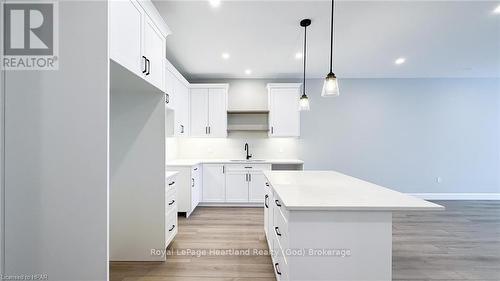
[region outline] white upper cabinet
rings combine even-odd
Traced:
[[[281,83],[277,84],[268,84],[269,111],[269,137],[296,137],[300,136],[300,113],[298,104],[300,96],[300,84],[290,83]]]
[[[209,136],[214,137],[227,137],[227,89],[221,88],[210,88],[209,91],[209,104],[208,127]]]
[[[144,19],[143,48],[143,52],[146,59],[146,66],[147,70],[145,74],[146,78],[149,82],[155,86],[160,89],[165,90],[164,83],[165,56],[165,52],[166,46],[165,47],[166,38],[162,36],[162,35],[154,23],[147,15]]]
[[[197,84],[191,85],[190,104],[190,128],[192,137],[227,137],[227,84]]]
[[[109,2],[109,12],[110,16],[109,23],[110,58],[127,69],[150,83],[162,91],[165,91],[164,78],[165,80],[165,44],[168,33],[168,28],[158,15],[158,11],[154,7],[150,1],[122,0],[113,0]]]
[[[208,136],[208,111],[209,109],[208,104],[209,100],[208,93],[208,89],[191,89],[190,98],[190,104],[191,122],[190,126],[191,132],[191,136],[195,137],[200,136]]]
[[[173,111],[172,117],[173,119],[173,129],[170,136],[181,137],[185,137],[189,136],[190,127],[189,114],[190,109],[189,102],[190,97],[189,90],[189,83],[168,60],[165,60],[166,64],[165,79],[165,85],[168,102],[166,104],[167,109]]]
[[[142,48],[142,36],[143,12],[141,6],[135,1],[109,1],[109,28],[110,50],[110,57],[124,67],[136,74],[142,76],[145,67],[141,58]]]

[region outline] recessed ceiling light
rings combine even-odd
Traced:
[[[221,2],[221,0],[208,0],[210,4],[212,7],[216,7],[220,6]]]
[[[500,5],[499,5],[494,9],[493,13],[498,14],[500,14]]]
[[[400,65],[404,63],[405,63],[406,59],[402,57],[399,58],[395,60],[395,64]]]
[[[295,54],[295,58],[298,59],[302,59],[302,52],[298,52]]]
[[[252,74],[252,70],[250,69],[246,69],[245,72],[245,74],[249,75]]]
[[[223,53],[222,53],[221,57],[226,60],[230,58],[230,54],[226,52],[225,52]]]

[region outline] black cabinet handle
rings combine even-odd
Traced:
[[[276,205],[279,207],[281,207],[282,206],[279,201],[280,200],[275,200]]]
[[[223,167],[222,172],[225,173],[225,166],[223,164],[222,169]]]
[[[144,68],[142,72],[142,73],[146,73],[147,71],[147,58],[144,56],[141,57],[144,59]]]
[[[252,176],[253,175],[249,174],[249,182],[253,181],[252,180]]]
[[[180,125],[181,129],[181,132],[179,133],[184,133],[184,125]]]
[[[205,129],[206,134],[208,134],[208,126],[206,126]]]
[[[169,203],[167,204],[169,205],[173,205],[175,202],[175,200],[173,200]]]
[[[279,228],[277,227],[275,227],[275,232],[278,236],[282,236],[283,235],[279,232]]]
[[[150,68],[151,64],[149,59],[146,58],[147,66],[147,71],[146,76],[150,74]]]
[[[198,169],[199,168],[194,168],[194,171],[197,171]]]
[[[169,230],[170,233],[175,227],[175,225],[172,225],[172,226]]]
[[[245,181],[248,182],[248,174],[245,174]]]
[[[264,203],[266,208],[269,208],[268,203],[268,199],[269,197],[266,193],[265,198],[265,202]]]
[[[211,126],[208,126],[208,134],[211,134]]]
[[[254,167],[248,166],[243,167],[246,169],[252,169]]]
[[[271,134],[274,134],[274,127],[272,125],[271,130]]]
[[[175,181],[173,181],[168,184],[170,186],[171,186],[175,184]]]
[[[280,275],[282,274],[279,268],[279,263],[275,263],[275,266],[274,264],[276,271],[276,272],[279,276]]]
[[[265,184],[268,188],[269,187],[269,183],[266,182]]]
[[[170,98],[168,92],[166,95],[166,103],[168,104],[170,102]]]
[[[192,178],[192,186],[193,188],[195,184],[194,183],[194,178]]]

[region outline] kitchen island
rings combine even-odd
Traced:
[[[413,197],[352,177],[334,171],[264,171],[267,179],[265,197],[265,230],[268,244],[272,252],[273,263],[277,280],[281,281],[294,280],[391,280],[392,270],[392,211],[429,211],[444,210],[442,206]]]

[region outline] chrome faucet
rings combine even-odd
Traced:
[[[249,160],[252,156],[252,154],[249,154],[249,148],[248,143],[245,143],[244,149],[246,152],[246,160]]]

